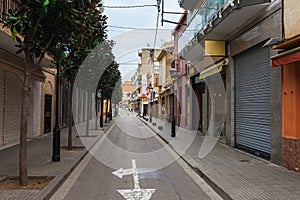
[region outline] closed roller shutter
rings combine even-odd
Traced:
[[[235,94],[235,122],[236,144],[237,147],[251,152],[262,157],[269,159],[270,153],[270,53],[268,48],[263,48],[259,45],[240,54],[235,57],[235,83],[236,87]]]
[[[21,81],[16,74],[10,73],[11,72],[6,72],[5,94],[5,115],[4,134],[5,132],[4,138],[4,142],[6,143],[10,143],[19,141],[20,125],[21,114],[22,96],[22,85]]]
[[[0,144],[1,144],[5,141],[3,140],[4,138],[4,111],[5,113],[4,107],[5,109],[4,104],[4,97],[5,99],[4,93],[4,89],[5,79],[4,75],[5,75],[4,71],[0,69]]]

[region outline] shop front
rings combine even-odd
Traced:
[[[299,157],[300,153],[300,95],[300,47],[297,47],[279,54],[272,57],[272,67],[282,67],[282,162],[283,166],[289,169],[294,170],[299,169],[300,165],[300,161]]]

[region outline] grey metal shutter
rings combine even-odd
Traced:
[[[5,97],[4,92],[5,77],[3,76],[5,75],[4,71],[0,69],[0,146],[3,142],[4,136],[4,110],[5,112],[4,107],[5,109],[4,104],[5,101],[4,100]]]
[[[22,96],[22,83],[21,81],[16,74],[10,72],[6,72],[5,93],[5,110],[4,137],[4,142],[7,143],[11,143],[19,141],[20,125],[21,114]]]
[[[270,53],[268,48],[263,48],[259,45],[239,54],[235,58],[235,84],[236,88],[235,93],[235,122],[236,146],[251,152],[252,153],[268,158],[270,153]]]

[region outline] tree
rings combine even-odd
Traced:
[[[121,79],[116,83],[112,96],[112,103],[114,104],[118,104],[122,99],[123,94],[122,91],[122,81]]]
[[[25,66],[23,72],[23,74],[19,76],[23,84],[22,95],[21,123],[20,132],[19,170],[20,180],[20,185],[28,185],[28,180],[27,165],[26,161],[27,153],[26,143],[27,135],[27,126],[29,111],[29,95],[31,90],[30,83],[32,74],[37,70],[46,53],[59,57],[64,49],[64,42],[71,38],[75,39],[76,42],[81,39],[77,33],[79,32],[78,27],[82,26],[85,32],[85,26],[92,27],[98,26],[103,21],[96,21],[90,22],[82,16],[83,12],[87,16],[90,10],[96,1],[84,0],[80,1],[70,0],[33,0],[29,1],[25,0],[20,0],[18,1],[14,1],[16,4],[16,8],[10,11],[4,22],[6,26],[10,27],[12,35],[12,38],[18,42],[17,46],[18,50],[17,53],[24,53],[24,60]],[[75,52],[80,55],[82,53]],[[100,28],[103,28],[102,23]]]
[[[102,95],[101,94],[102,99],[100,100],[106,99],[110,101],[110,103],[112,102],[111,100],[114,92],[117,87],[118,89],[118,83],[121,79],[121,74],[118,68],[120,67],[116,61],[113,61],[106,69],[103,74],[98,84],[97,91],[100,90]],[[107,116],[106,114],[106,120],[104,121],[107,121]],[[99,119],[102,120],[103,122],[103,119]]]
[[[84,61],[88,55],[92,58],[91,52],[94,48],[102,44],[106,37],[105,29],[106,27],[106,21],[107,17],[102,14],[102,10],[99,6],[99,1],[92,1],[84,7],[74,12],[74,21],[77,25],[73,27],[72,36],[63,41],[64,48],[68,50],[67,51],[62,58],[62,62],[63,69],[62,76],[68,80],[70,84],[69,104],[68,143],[68,150],[72,150],[72,143],[73,109],[72,107],[73,103],[73,91],[76,78],[78,72],[81,66],[87,65],[89,67],[91,66],[90,63],[84,63]],[[85,84],[84,80],[82,84]]]

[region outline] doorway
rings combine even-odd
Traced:
[[[48,133],[51,132],[51,118],[52,114],[51,116],[52,106],[52,95],[46,94],[45,95],[45,99],[44,116],[44,133]]]

